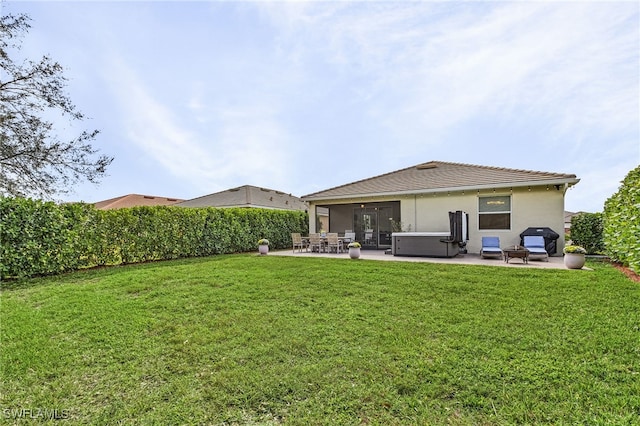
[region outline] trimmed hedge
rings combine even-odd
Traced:
[[[608,256],[613,260],[627,266],[636,273],[640,273],[640,165],[628,173],[618,191],[605,202],[603,235],[605,248]]]
[[[603,217],[602,213],[582,213],[573,216],[571,221],[570,236],[573,244],[584,247],[588,254],[600,254],[604,253],[603,231]]]
[[[113,265],[251,251],[257,250],[257,239],[267,238],[274,249],[291,247],[291,232],[308,233],[308,218],[307,213],[253,208],[219,208],[139,207],[101,211],[88,204],[68,204],[60,205],[50,202],[18,198],[0,198],[0,278],[8,278],[55,274],[67,271],[97,266]]]

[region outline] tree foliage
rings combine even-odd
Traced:
[[[640,273],[640,165],[627,174],[618,191],[605,202],[603,235],[606,251],[610,258],[627,266],[635,272]]]
[[[602,235],[603,231],[603,220],[602,213],[581,213],[572,217],[570,232],[572,243],[576,245],[581,246],[586,249],[587,253],[592,254],[598,254],[603,253],[604,249],[603,239]]]
[[[54,124],[45,118],[57,113],[68,118],[72,123],[85,119],[65,92],[67,80],[63,73],[63,66],[44,55],[38,62],[27,60],[18,63],[10,57],[10,50],[18,51],[21,47],[20,39],[30,28],[28,15],[3,15],[0,20],[0,193],[15,196],[30,195],[49,199],[54,193],[67,193],[72,185],[82,180],[97,183],[106,171],[113,158],[98,153],[91,145],[99,130],[82,131],[80,135],[70,140],[62,140],[54,133]]]

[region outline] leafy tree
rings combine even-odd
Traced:
[[[44,55],[38,62],[27,60],[17,62],[10,58],[9,49],[19,50],[21,36],[30,29],[29,16],[22,14],[15,16],[10,14],[0,17],[0,194],[16,196],[33,196],[49,198],[56,193],[67,193],[70,186],[84,179],[97,184],[114,158],[103,155],[96,156],[97,152],[90,143],[100,131],[84,131],[74,139],[62,142],[55,133],[53,123],[44,118],[53,112],[67,117],[73,122],[85,119],[84,115],[78,111],[64,90],[68,81],[63,74],[63,66]]]

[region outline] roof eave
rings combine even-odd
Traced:
[[[418,190],[397,191],[373,193],[354,194],[331,196],[302,196],[301,199],[310,202],[329,200],[335,200],[359,198],[370,198],[430,194],[448,192],[476,191],[488,189],[511,188],[552,185],[566,185],[569,187],[576,184],[581,180],[574,177],[568,178],[541,179],[537,180],[495,184],[489,184],[465,186],[447,187]]]

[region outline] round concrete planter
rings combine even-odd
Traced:
[[[269,246],[267,245],[259,245],[259,252],[261,255],[265,255],[268,254],[269,250]]]
[[[362,250],[358,247],[350,247],[349,250],[349,255],[351,259],[358,259],[360,256],[360,250]]]
[[[585,255],[578,253],[564,253],[564,262],[565,266],[569,269],[580,269],[584,266],[585,262]]]

